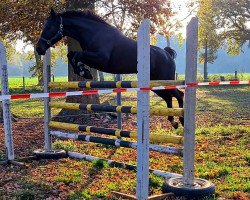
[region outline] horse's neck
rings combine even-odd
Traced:
[[[97,22],[96,21],[81,17],[71,17],[73,18],[64,19],[64,35],[72,38],[78,41],[81,45],[84,43],[84,45],[88,42],[93,35],[97,32],[99,27]]]

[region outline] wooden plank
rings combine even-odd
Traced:
[[[174,195],[173,193],[164,193],[166,194],[154,195],[149,197],[148,200],[164,200],[173,199]]]
[[[148,200],[164,200],[173,199],[173,195],[174,197],[173,193],[168,193],[164,194],[150,196],[149,195]],[[113,191],[111,192],[114,197],[119,198],[125,199],[128,200],[135,200],[137,199],[135,195],[131,195],[119,192]]]
[[[137,199],[135,195],[131,195],[119,192],[113,191],[111,192],[114,197],[119,198],[120,198],[128,200],[136,200]]]

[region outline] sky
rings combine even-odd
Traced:
[[[16,50],[19,52],[23,52],[24,51],[25,52],[34,50],[32,49],[34,48],[30,45],[27,45],[21,40],[17,40],[16,46]]]
[[[188,14],[188,10],[186,6],[186,3],[193,2],[196,0],[180,0],[182,1],[176,0],[171,0],[172,5],[174,9],[175,10],[176,10],[178,14],[177,14],[176,18],[180,20],[184,19]],[[16,44],[16,50],[19,52],[23,52],[32,51],[33,49],[34,48],[30,45],[25,44],[22,40],[18,40]],[[183,28],[179,31],[184,34],[183,35],[185,38],[185,30],[187,22],[190,21],[191,17],[194,16],[195,12],[194,14],[190,16],[184,21],[183,22]]]

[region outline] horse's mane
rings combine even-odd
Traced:
[[[75,17],[73,16],[80,17],[78,16],[94,20],[108,25],[111,25],[109,24],[99,16],[92,11],[87,9],[82,11],[78,10],[71,10],[60,13],[61,16],[64,17]]]

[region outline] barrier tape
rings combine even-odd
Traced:
[[[162,86],[143,88],[119,88],[111,89],[91,90],[78,91],[66,92],[61,92],[41,93],[22,94],[6,95],[1,95],[0,97],[0,101],[5,100],[29,99],[44,98],[49,98],[47,97],[54,98],[59,98],[71,96],[93,95],[98,94],[108,94],[122,92],[136,92],[141,91],[158,90],[179,89],[181,89],[189,87],[210,86],[227,85],[246,85],[250,84],[250,80],[246,81],[231,81],[215,82],[211,82],[191,83],[186,83],[185,85],[171,86]]]

